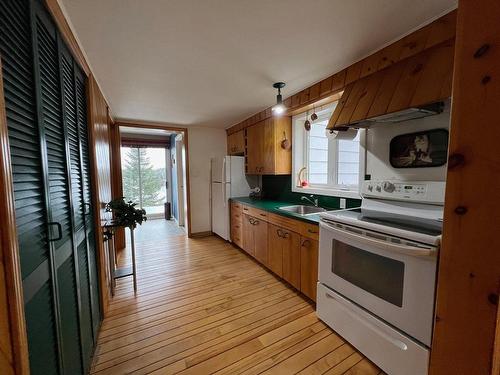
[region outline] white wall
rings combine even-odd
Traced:
[[[189,169],[190,185],[191,225],[191,233],[210,231],[210,159],[214,157],[222,157],[226,155],[226,132],[224,129],[196,127],[188,127],[188,134]]]
[[[391,166],[389,159],[390,140],[397,135],[438,128],[449,129],[450,119],[450,104],[447,103],[445,109],[441,114],[420,119],[394,124],[382,124],[373,126],[367,131],[366,138],[367,159],[366,164],[366,173],[371,175],[373,179],[397,179],[411,181],[446,181],[446,165],[438,167],[398,169]]]

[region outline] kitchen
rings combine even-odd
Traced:
[[[187,2],[121,2],[117,0],[5,0],[0,7],[0,207],[0,301],[0,374],[138,374],[161,373],[206,374],[349,374],[380,375],[500,374],[499,244],[498,227],[500,208],[497,152],[499,91],[499,7],[495,1],[469,2],[465,0],[361,2],[323,1]],[[139,174],[149,171],[147,147],[161,148],[161,174],[166,175],[160,203],[148,204],[141,184],[138,198],[131,197],[133,175],[122,176],[125,151],[135,150]],[[130,225],[118,224],[120,212],[109,207],[118,198],[140,217]],[[168,219],[169,203],[176,219]]]

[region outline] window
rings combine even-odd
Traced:
[[[364,135],[363,130],[359,131],[353,140],[339,140],[327,138],[326,133],[326,127],[337,103],[333,103],[316,110],[318,118],[312,122],[310,131],[305,131],[304,124],[307,114],[303,113],[293,117],[294,145],[294,180],[292,185],[295,192],[316,193],[326,195],[353,197],[359,197],[358,192],[359,179],[363,168],[364,150],[361,144],[361,139]],[[307,181],[307,186],[301,186],[301,181]]]

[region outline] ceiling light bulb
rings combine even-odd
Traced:
[[[272,111],[276,114],[279,115],[285,112],[285,108],[286,109],[283,104],[278,104],[272,107]]]

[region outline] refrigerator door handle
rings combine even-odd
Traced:
[[[225,184],[226,182],[226,157],[223,158],[223,159],[221,175],[221,180],[222,184]]]

